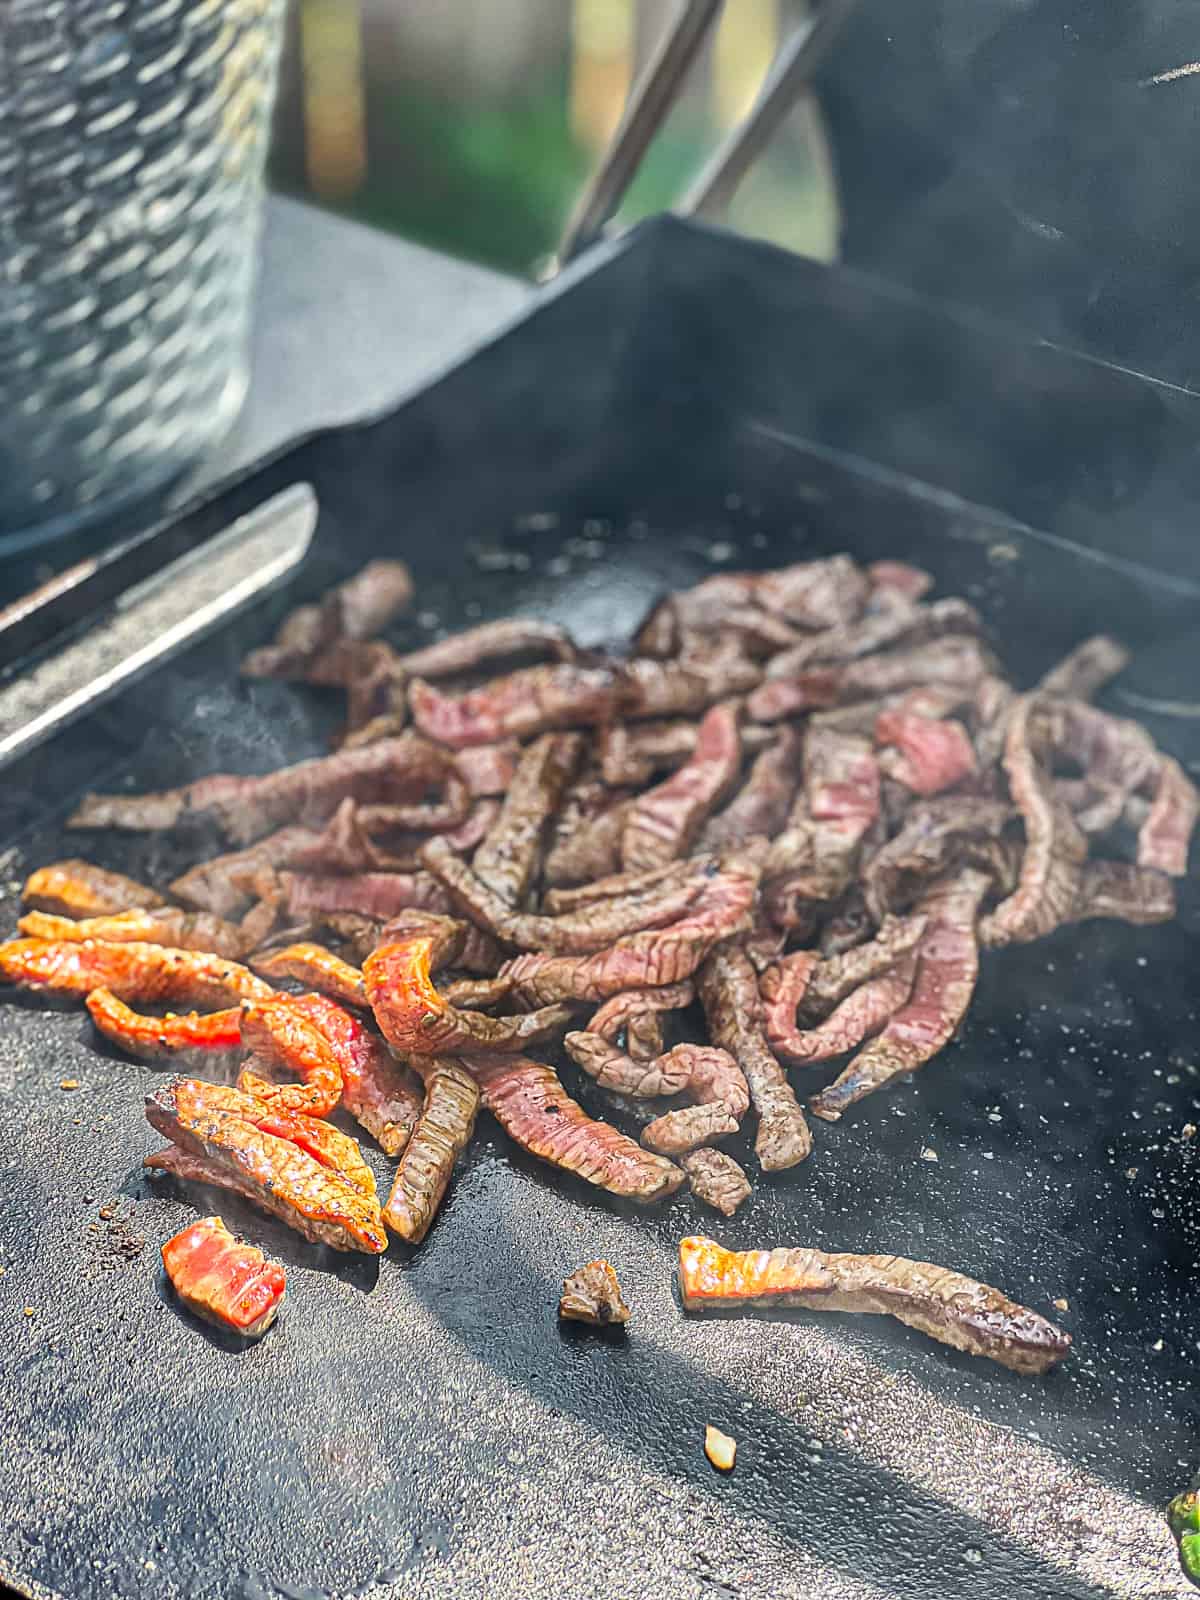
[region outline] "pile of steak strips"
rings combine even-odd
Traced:
[[[326,1244],[379,1251],[390,1230],[415,1241],[427,1231],[481,1105],[528,1151],[615,1194],[652,1201],[684,1183],[728,1215],[751,1193],[746,1173],[717,1145],[753,1115],[757,1162],[771,1172],[800,1163],[813,1145],[806,1112],[832,1122],[864,1097],[922,1066],[953,1038],[969,1007],[982,948],[1032,940],[1083,919],[1169,920],[1198,810],[1194,785],[1139,725],[1094,708],[1091,698],[1127,661],[1114,640],[1091,638],[1026,694],[1004,678],[974,607],[960,599],[928,600],[929,576],[900,561],[863,567],[842,555],[761,574],[720,574],[657,605],[623,657],[583,653],[560,627],[521,618],[485,624],[404,656],[376,636],[413,596],[402,565],[381,561],[285,622],[274,642],[247,657],[244,673],[345,691],[347,724],[335,753],[258,777],[215,775],[162,794],[87,796],[71,820],[78,830],[215,828],[225,848],[158,891],[80,861],[54,864],[30,878],[20,938],[0,947],[0,974],[10,983],[84,997],[98,1029],[134,1055],[200,1061],[200,1077],[175,1079],[149,1096],[146,1114],[171,1142],[149,1165],[238,1190]],[[640,1141],[584,1113],[548,1061],[559,1047],[604,1090]],[[355,1141],[326,1120],[340,1106],[399,1161],[391,1197],[382,1208]],[[648,1122],[633,1101],[664,1100]]]

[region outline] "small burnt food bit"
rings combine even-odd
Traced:
[[[155,1090],[146,1100],[146,1118],[190,1160],[178,1162],[173,1153],[162,1152],[147,1159],[146,1166],[230,1188],[276,1216],[311,1240],[341,1250],[381,1253],[388,1244],[377,1202],[287,1139],[260,1130],[245,1117],[229,1109],[217,1086],[190,1079],[177,1079]]]
[[[752,1193],[751,1185],[744,1171],[734,1159],[723,1151],[711,1148],[699,1148],[680,1157],[680,1163],[687,1175],[692,1193],[702,1202],[712,1207],[727,1217],[732,1216]]]
[[[564,1280],[558,1311],[560,1319],[580,1321],[595,1326],[621,1325],[630,1321],[630,1310],[623,1298],[616,1272],[608,1261],[602,1258],[587,1263]]]
[[[461,1063],[449,1058],[434,1058],[423,1065],[425,1092],[421,1114],[401,1157],[383,1216],[388,1228],[411,1245],[422,1242],[443,1201],[456,1161],[471,1140],[480,1099],[478,1087]]]
[[[122,874],[102,868],[82,859],[74,858],[41,867],[29,876],[22,891],[23,903],[32,910],[74,918],[108,916],[135,909],[152,910],[167,904],[166,899],[156,891]]]
[[[705,1237],[691,1237],[680,1241],[679,1279],[684,1308],[693,1311],[714,1307],[794,1307],[890,1315],[942,1342],[971,1354],[985,1356],[1020,1374],[1042,1374],[1062,1361],[1071,1348],[1071,1336],[1031,1310],[1012,1301],[997,1290],[949,1269],[900,1257],[841,1254],[802,1248],[731,1252]]]
[[[647,1203],[672,1194],[685,1180],[682,1171],[664,1157],[651,1153],[607,1123],[590,1118],[568,1094],[551,1067],[520,1057],[472,1057],[466,1064],[480,1085],[484,1105],[514,1141],[533,1155],[615,1195]]]
[[[179,1299],[191,1312],[210,1323],[251,1339],[261,1337],[275,1320],[285,1297],[286,1279],[283,1267],[268,1261],[257,1248],[237,1241],[218,1215],[196,1221],[164,1244],[161,1252],[164,1269]]]
[[[754,1149],[765,1171],[785,1170],[805,1159],[813,1148],[810,1130],[787,1077],[766,1041],[756,971],[736,939],[718,946],[706,960],[699,974],[699,991],[713,1042],[732,1056],[744,1074],[759,1122]]]
[[[137,909],[77,920],[41,912],[30,912],[19,919],[18,930],[24,936],[48,941],[61,940],[80,942],[90,939],[108,943],[139,942],[210,952],[219,956],[237,959],[246,953],[247,943],[244,935],[237,926],[211,914],[170,907],[156,910]]]
[[[173,1003],[215,1008],[243,999],[267,997],[272,993],[271,987],[240,964],[211,954],[137,942],[110,944],[97,941],[74,942],[21,939],[0,943],[0,981],[35,992],[46,992],[83,998],[95,989],[106,988],[127,1003]]]

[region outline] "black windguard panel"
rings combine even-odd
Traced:
[[[1197,1207],[1196,896],[1184,883],[1178,922],[1145,930],[1094,922],[986,959],[962,1037],[918,1075],[816,1132],[811,1160],[769,1180],[729,1223],[683,1196],[646,1212],[618,1204],[523,1157],[485,1116],[426,1244],[372,1261],[324,1252],[225,1194],[191,1197],[140,1172],[160,1142],[140,1110],[160,1073],[100,1049],[81,1011],[8,1004],[0,1062],[4,1183],[0,1323],[6,1330],[0,1573],[28,1593],[103,1597],[546,1596],[939,1597],[1097,1600],[1187,1594],[1160,1507],[1190,1474],[1196,1447]],[[314,555],[293,584],[35,753],[3,778],[4,880],[10,926],[22,877],[39,862],[74,853],[164,883],[211,841],[69,835],[61,822],[82,788],[157,788],[214,770],[258,771],[323,750],[339,708],[314,692],[237,679],[237,662],[297,602],[384,552],[413,564],[420,613],[393,631],[400,645],[516,611],[563,621],[587,644],[622,640],[657,593],[729,566],[765,567],[837,550],[916,561],[981,608],[1014,680],[1025,685],[1089,631],[1116,631],[1139,657],[1107,703],[1136,715],[1185,763],[1200,762],[1200,720],[1146,712],[1143,701],[1190,701],[1200,564],[1191,553],[1196,397],[961,322],[861,280],[698,229],[662,222],[585,265],[523,322],[390,418],[307,442],[189,517],[196,538],[293,481],[313,482],[323,508]],[[1065,1325],[1076,1349],[1049,1379],[1022,1379],[875,1317],[685,1318],[673,1284],[676,1241],[699,1230],[735,1247],[793,1244],[906,1254],[975,1274]],[[176,1309],[162,1285],[157,1250],[202,1205],[288,1266],[285,1314],[259,1347],[238,1350]],[[615,1263],[634,1314],[626,1337],[558,1327],[555,1311],[563,1275],[598,1254]],[[739,1440],[736,1471],[717,1476],[701,1448],[710,1421]],[[567,1064],[567,1085],[598,1115],[605,1098]]]

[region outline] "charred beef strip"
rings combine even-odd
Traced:
[[[87,795],[68,821],[69,828],[120,828],[136,831],[170,829],[195,818],[211,818],[234,844],[248,844],[288,821],[318,822],[328,818],[348,795],[361,802],[399,802],[410,792],[428,787],[432,768],[444,770],[445,755],[416,735],[407,734],[369,746],[320,757],[256,777],[215,774],[177,789],[142,795]]]
[[[1161,756],[1150,812],[1138,833],[1137,860],[1142,868],[1159,870],[1175,877],[1186,876],[1190,843],[1200,809],[1200,795],[1178,762],[1171,757]]]
[[[662,987],[691,977],[716,943],[744,930],[749,924],[760,873],[757,863],[745,854],[727,857],[696,904],[678,921],[664,927],[624,936],[608,949],[591,956],[566,957],[536,953],[520,956],[507,963],[501,974],[513,979],[515,991],[527,1005],[546,1005],[558,1000],[602,1001],[629,989]]]
[[[759,1121],[754,1150],[764,1171],[775,1171],[794,1166],[807,1157],[813,1144],[807,1122],[784,1072],[766,1042],[756,972],[737,940],[729,940],[712,951],[700,971],[699,990],[713,1043],[730,1054],[743,1071]]]
[[[683,1009],[695,1000],[695,986],[688,981],[655,989],[636,989],[617,994],[600,1006],[589,1022],[587,1030],[610,1043],[616,1043],[621,1033],[629,1028],[643,1015]]]
[[[391,1192],[383,1215],[389,1229],[414,1246],[423,1240],[445,1196],[456,1161],[473,1135],[480,1097],[475,1081],[456,1060],[435,1058],[424,1064],[425,1096],[419,1119],[397,1167]]]
[[[30,912],[19,919],[18,930],[25,937],[51,941],[79,942],[93,940],[109,943],[135,942],[168,945],[174,948],[205,951],[221,957],[236,959],[246,954],[246,939],[237,926],[208,913],[191,913],[171,906],[155,910],[131,910],[113,914],[75,920],[42,912]]]
[[[1078,896],[1069,921],[1110,918],[1138,925],[1151,924],[1173,920],[1177,910],[1175,893],[1171,878],[1158,870],[1115,861],[1090,861],[1083,866]]]
[[[648,1203],[673,1193],[685,1181],[682,1171],[662,1157],[649,1152],[608,1124],[593,1119],[567,1094],[553,1069],[525,1057],[476,1057],[467,1064],[480,1086],[484,1105],[514,1141],[535,1156],[617,1196]]]
[[[751,1185],[740,1165],[725,1152],[711,1148],[698,1148],[682,1156],[680,1163],[687,1175],[691,1192],[703,1203],[712,1207],[727,1217],[732,1216],[752,1193]]]
[[[918,903],[918,910],[926,919],[925,930],[915,950],[916,972],[909,999],[892,1016],[885,1029],[854,1058],[833,1083],[808,1103],[814,1115],[836,1122],[850,1106],[900,1076],[913,1072],[939,1052],[951,1039],[966,1014],[978,975],[977,911],[990,882],[987,875],[969,867],[929,889]]]
[[[872,917],[881,924],[888,915],[910,904],[924,885],[970,854],[977,842],[998,837],[1015,814],[1010,804],[963,797],[948,797],[913,806],[899,831],[866,862],[861,875],[865,901]]]
[[[665,1113],[642,1130],[642,1143],[664,1155],[676,1155],[736,1131],[750,1104],[745,1077],[733,1058],[724,1049],[684,1043],[648,1062],[638,1062],[592,1031],[569,1033],[563,1042],[572,1059],[601,1086],[637,1099],[686,1093],[695,1104]]]
[[[695,869],[689,862],[672,862],[641,872],[618,873],[573,887],[550,888],[542,895],[542,908],[547,915],[555,917],[577,909],[638,895],[667,883],[674,884],[689,880]]]
[[[435,1056],[450,1050],[463,1052],[520,1050],[527,1045],[546,1041],[570,1025],[572,1006],[557,1003],[517,1016],[498,1018],[450,1006],[434,986],[429,973],[436,941],[426,936],[384,946],[374,952],[363,965],[366,992],[382,1032],[393,1048],[404,1055]]]
[[[358,641],[374,637],[413,602],[412,576],[403,561],[380,559],[371,562],[345,582],[329,591],[319,605],[306,605],[292,612],[282,623],[273,646],[251,653],[242,664],[243,674],[250,676],[292,676],[294,666],[302,666],[326,647],[344,639]]]
[[[786,726],[778,730],[773,743],[755,757],[745,783],[727,806],[708,821],[700,837],[704,849],[734,848],[756,834],[772,839],[783,829],[794,802],[801,771],[802,740],[797,729]]]
[[[876,744],[893,747],[881,761],[884,771],[917,794],[928,797],[955,786],[976,772],[975,750],[965,728],[957,720],[932,718],[897,710],[882,713],[876,721],[875,734]]]
[[[377,1203],[287,1139],[263,1131],[227,1107],[216,1086],[183,1077],[157,1089],[146,1099],[146,1115],[152,1126],[179,1147],[184,1155],[201,1160],[203,1169],[167,1154],[149,1157],[146,1165],[229,1187],[276,1216],[314,1242],[342,1250],[356,1250],[376,1254],[386,1249],[387,1240]]]
[[[199,1318],[249,1339],[260,1338],[274,1322],[285,1296],[286,1280],[284,1268],[268,1261],[258,1249],[239,1242],[216,1215],[191,1224],[164,1244],[161,1252],[164,1270],[182,1304]]]
[[[1034,742],[1038,702],[1034,696],[1023,696],[1016,702],[1009,717],[1003,763],[1012,797],[1020,809],[1025,829],[1025,850],[1017,889],[986,916],[980,930],[983,941],[993,947],[1045,936],[1069,917],[1078,896],[1082,864],[1087,854],[1087,843],[1070,812],[1055,798],[1050,778],[1039,759]]]
[[[601,773],[605,784],[612,788],[644,786],[659,770],[673,771],[690,758],[695,750],[701,722],[689,719],[670,719],[662,721],[618,723],[601,731],[599,742]],[[776,730],[752,725],[740,730],[743,755],[757,755],[775,747]]]
[[[136,909],[151,910],[166,906],[167,900],[156,891],[122,874],[99,867],[81,859],[69,859],[42,867],[29,876],[22,891],[23,903],[31,910],[73,918],[85,918],[114,915]]]
[[[766,666],[767,680],[793,678],[813,666],[837,664],[857,660],[894,645],[916,646],[951,634],[978,634],[983,626],[976,609],[963,600],[949,598],[926,607],[913,604],[897,590],[887,589],[864,617],[853,623],[840,625],[815,634],[793,648],[776,654]]]
[[[523,738],[558,729],[589,726],[611,720],[618,707],[620,676],[615,668],[562,664],[524,669],[457,696],[447,695],[419,677],[409,686],[409,702],[415,723],[428,736],[455,750],[494,743],[509,737]]]
[[[578,652],[568,633],[558,625],[530,618],[506,618],[477,626],[400,657],[400,665],[409,676],[436,679],[476,670],[485,665],[522,656],[547,657],[563,663],[575,662]]]
[[[949,1269],[896,1256],[870,1256],[832,1253],[803,1248],[732,1252],[701,1236],[680,1241],[679,1286],[685,1310],[746,1307],[791,1307],[889,1315],[949,1346],[990,1359],[1021,1374],[1042,1374],[1063,1360],[1070,1350],[1071,1336],[1033,1311],[1014,1302],[995,1289]]]
[[[323,837],[319,832],[293,825],[279,830],[243,850],[223,854],[193,866],[171,884],[171,893],[187,904],[228,919],[240,917],[250,909],[256,897],[255,887],[263,874],[288,865]]]
[[[317,1118],[326,1117],[339,1105],[344,1084],[339,1059],[323,1032],[292,996],[279,995],[244,1003],[241,1028],[243,1043],[263,1061],[286,1070],[303,1080],[300,1084],[273,1085],[245,1066],[239,1076],[238,1085],[242,1091],[279,1110]]]
[[[94,989],[106,988],[130,1004],[174,1003],[214,1008],[241,1000],[270,996],[270,986],[238,963],[207,953],[134,942],[120,944],[19,939],[0,944],[0,980],[34,992],[46,992],[83,998]]]
[[[581,1321],[596,1326],[620,1325],[629,1321],[630,1311],[623,1298],[615,1270],[607,1260],[598,1259],[586,1264],[564,1280],[558,1313],[561,1319]]]
[[[545,833],[582,754],[582,737],[575,734],[547,734],[538,739],[524,751],[496,822],[477,849],[471,866],[476,877],[511,908],[522,909],[539,865]]]
[[[639,796],[626,812],[621,841],[621,863],[625,871],[645,871],[668,863],[688,853],[710,813],[720,804],[739,775],[741,756],[737,711],[725,703],[708,710],[701,724],[694,753],[669,779]]]
[[[1129,651],[1118,641],[1106,635],[1096,635],[1082,642],[1042,678],[1038,686],[1039,695],[1087,701],[1128,666],[1131,657]]]
[[[361,972],[321,945],[309,941],[285,947],[254,959],[251,965],[260,975],[273,980],[292,979],[350,1005],[363,1006],[367,1005]]]
[[[714,868],[704,859],[686,865],[686,871],[617,898],[595,902],[554,917],[511,911],[498,895],[486,888],[462,861],[435,838],[422,851],[422,864],[437,877],[454,903],[477,923],[507,945],[562,954],[585,954],[602,950],[624,935],[677,922],[703,896]]]
[[[864,984],[887,971],[915,948],[926,926],[926,918],[920,914],[901,917],[885,916],[875,937],[842,953],[824,957],[805,980],[803,993],[796,998],[800,1017],[806,1021],[815,1021],[824,1016]]]

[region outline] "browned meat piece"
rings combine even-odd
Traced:
[[[894,752],[889,751],[885,768],[889,775],[916,793],[925,796],[935,795],[960,783],[976,771],[975,751],[966,730],[960,722],[950,719],[935,719],[897,710],[881,714],[874,727],[877,744],[896,747]]]
[[[183,1077],[155,1090],[146,1100],[146,1115],[151,1124],[189,1156],[203,1159],[206,1180],[232,1188],[313,1241],[337,1249],[381,1253],[387,1243],[377,1202],[289,1140],[263,1131],[228,1107],[228,1095],[217,1086]],[[187,1176],[195,1175],[194,1166],[153,1156],[146,1163]]]
[[[364,977],[367,995],[381,1030],[393,1048],[405,1055],[434,1056],[449,1051],[516,1051],[527,1045],[544,1042],[568,1027],[572,1013],[570,1005],[551,1005],[518,1016],[494,1018],[482,1013],[451,1007],[433,985],[429,972],[436,942],[427,936],[380,947],[364,963]]]
[[[168,945],[178,949],[203,950],[221,956],[235,959],[245,953],[246,942],[239,928],[223,919],[204,913],[191,913],[171,906],[154,910],[133,910],[77,920],[38,912],[27,913],[18,923],[19,932],[27,937],[50,941],[61,940],[72,941],[97,940],[109,943],[137,942]]]
[[[345,1009],[324,995],[314,993],[293,997],[292,1004],[319,1028],[337,1058],[342,1078],[341,1106],[374,1138],[386,1154],[395,1158],[406,1145],[421,1109],[422,1091],[413,1073],[393,1058],[381,1038]]]
[[[677,1157],[737,1132],[739,1124],[726,1105],[719,1101],[707,1101],[667,1111],[642,1128],[641,1139],[645,1147],[663,1155]]]
[[[328,593],[320,604],[300,606],[284,620],[272,645],[250,653],[242,663],[242,674],[252,677],[274,677],[321,682],[328,681],[328,676],[311,677],[309,670],[314,660],[341,641],[362,641],[372,638],[412,602],[413,588],[410,572],[402,562],[382,559],[370,563],[357,574]]]
[[[608,803],[591,815],[581,815],[571,831],[564,831],[561,823],[555,830],[555,840],[546,857],[544,875],[547,882],[556,885],[585,883],[614,874],[619,867],[620,845],[626,818],[631,801],[623,791],[607,791]]]
[[[1035,752],[1032,722],[1037,706],[1036,698],[1024,695],[1015,705],[1009,717],[1003,762],[1011,793],[1021,812],[1025,828],[1025,852],[1017,888],[984,919],[980,934],[989,945],[1024,942],[1047,934],[1069,917],[1078,896],[1082,864],[1087,854],[1086,840],[1067,809],[1054,796],[1049,776]]]
[[[709,815],[721,802],[738,776],[741,760],[737,710],[729,705],[717,705],[707,712],[701,724],[694,753],[669,779],[634,799],[625,817],[621,845],[622,867],[628,871],[644,871],[677,859],[689,851]]]
[[[227,919],[239,918],[248,911],[257,896],[256,886],[262,875],[289,864],[322,837],[317,831],[293,825],[279,830],[243,850],[220,855],[192,867],[171,884],[171,893],[186,903]]]
[[[480,1099],[479,1090],[470,1075],[454,1059],[434,1059],[425,1066],[425,1097],[421,1115],[397,1167],[392,1190],[383,1214],[388,1227],[406,1242],[417,1245],[424,1238],[442,1202],[456,1161],[472,1137]]]
[[[1123,820],[1128,797],[1118,788],[1084,778],[1069,778],[1055,777],[1051,785],[1053,796],[1070,810],[1079,828],[1086,834],[1091,835],[1106,832]]]
[[[1071,1337],[1033,1311],[1014,1302],[995,1289],[948,1269],[899,1257],[840,1254],[801,1248],[731,1253],[707,1238],[691,1237],[680,1243],[679,1283],[685,1309],[694,1311],[714,1307],[796,1307],[889,1315],[943,1343],[971,1354],[987,1357],[1021,1374],[1042,1374],[1058,1363],[1069,1353]]]
[[[592,1031],[568,1033],[563,1043],[577,1064],[601,1086],[636,1099],[687,1093],[696,1104],[666,1113],[643,1130],[643,1143],[662,1154],[678,1154],[735,1131],[749,1106],[749,1093],[742,1070],[725,1050],[684,1043],[648,1062],[638,1062]]]
[[[1077,921],[1100,918],[1109,918],[1142,925],[1172,920],[1176,913],[1176,896],[1170,877],[1157,870],[1114,861],[1090,861],[1084,864],[1078,897],[1070,920]]]
[[[1096,635],[1079,644],[1054,668],[1045,674],[1038,686],[1038,694],[1086,701],[1091,699],[1107,683],[1123,671],[1131,659],[1130,652],[1121,644],[1107,635]]]
[[[639,989],[617,994],[600,1006],[589,1023],[587,1030],[612,1043],[617,1042],[621,1033],[647,1013],[655,1015],[661,1012],[682,1009],[692,1003],[695,997],[694,985],[688,981],[655,989]]]
[[[427,872],[413,873],[365,873],[345,876],[284,873],[281,877],[287,900],[287,914],[292,921],[320,920],[328,913],[352,913],[383,922],[413,907],[446,914],[452,910],[451,902],[439,884]]]
[[[875,929],[875,922],[864,904],[861,890],[854,885],[835,906],[820,930],[819,946],[822,957],[826,959],[846,953],[867,941]]]
[[[877,922],[909,903],[924,885],[968,855],[978,841],[997,837],[1015,814],[1007,803],[955,797],[932,801],[912,808],[899,832],[871,857],[863,869],[861,878],[867,907]]]
[[[365,1006],[366,1002],[361,971],[347,963],[321,945],[305,942],[285,947],[254,959],[252,966],[260,975],[275,980],[285,978],[293,979],[351,1005]]]
[[[933,585],[934,580],[931,574],[913,565],[901,561],[881,560],[867,565],[867,576],[876,590],[894,590],[913,602],[920,600]]]
[[[766,902],[773,920],[781,927],[803,914],[805,900],[834,900],[847,888],[855,869],[863,839],[879,815],[879,769],[869,743],[865,740],[825,728],[810,729],[805,739],[803,791],[794,808],[786,830],[772,844],[766,863]]]
[[[849,556],[835,556],[793,565],[756,575],[752,597],[761,606],[807,630],[817,630],[852,620],[859,615],[868,598],[869,582]]]
[[[749,696],[748,712],[755,721],[772,721],[852,700],[882,695],[912,687],[947,687],[966,694],[995,668],[994,658],[978,638],[968,635],[952,635],[924,644],[880,653],[831,667],[814,667],[786,679],[772,679]]]
[[[680,1163],[688,1177],[691,1191],[699,1200],[717,1210],[726,1217],[732,1216],[752,1193],[751,1185],[740,1165],[725,1152],[710,1148],[699,1148],[682,1156]]]
[[[196,1221],[162,1246],[163,1268],[181,1302],[199,1318],[246,1338],[260,1338],[275,1320],[285,1295],[286,1280],[283,1268],[268,1261],[258,1249],[239,1242],[226,1228],[221,1218],[214,1216]]]
[[[876,937],[839,954],[824,957],[805,980],[802,994],[797,994],[796,1003],[803,1020],[815,1020],[825,1015],[864,984],[887,971],[915,948],[926,926],[926,918],[920,914],[901,917],[889,916],[884,918]]]
[[[69,859],[40,868],[27,878],[22,895],[24,904],[32,910],[78,918],[112,915],[135,909],[150,910],[167,905],[165,898],[154,890],[123,875],[94,865],[81,859]]]
[[[477,626],[402,656],[399,663],[410,676],[435,679],[475,670],[488,663],[523,656],[549,657],[568,664],[576,659],[577,651],[568,633],[557,625],[529,618],[506,618]]]
[[[762,1009],[755,969],[735,940],[719,945],[707,958],[700,972],[699,989],[713,1043],[731,1054],[744,1073],[759,1121],[755,1150],[764,1171],[784,1170],[805,1159],[811,1150],[811,1132],[786,1076],[767,1044],[763,1029]]]
[[[865,1039],[879,1032],[910,998],[916,973],[916,956],[909,955],[900,958],[890,969],[868,980],[841,1001],[823,1021],[814,1028],[802,1030],[796,1025],[796,1009],[768,999],[766,1010],[766,1031],[769,1044],[780,1058],[794,1064],[807,1064],[826,1060],[854,1049]]]
[[[474,973],[493,975],[506,957],[498,942],[487,932],[469,923],[437,913],[413,908],[399,914],[381,926],[377,936],[371,940],[362,958],[366,959],[380,945],[397,942],[411,937],[431,935],[440,942],[440,964],[453,966]]]
[[[1160,762],[1150,811],[1138,834],[1137,860],[1140,867],[1159,870],[1176,877],[1186,876],[1190,842],[1200,810],[1200,795],[1178,762],[1164,755]]]
[[[413,787],[423,788],[428,781],[432,749],[425,740],[407,734],[359,749],[344,750],[253,778],[218,773],[177,789],[144,795],[87,795],[68,821],[68,826],[79,828],[117,827],[136,831],[167,829],[196,817],[211,818],[234,843],[248,844],[285,822],[296,820],[312,823],[328,818],[348,795],[362,802],[402,800]]]
[[[887,647],[903,644],[913,646],[952,634],[976,634],[983,624],[975,608],[960,599],[945,599],[927,607],[915,605],[897,591],[886,588],[874,602],[867,615],[854,622],[829,628],[774,656],[766,667],[767,680],[790,679],[817,665],[833,665],[863,658]]]
[[[193,1058],[211,1061],[217,1054],[241,1055],[241,1006],[205,1013],[171,1013],[164,1017],[138,1014],[104,987],[88,993],[85,1003],[94,1024],[99,1032],[126,1052],[140,1059]]]
[[[748,927],[759,877],[759,866],[746,856],[728,857],[693,908],[678,923],[621,937],[611,948],[590,956],[555,956],[538,953],[519,956],[502,968],[502,975],[512,977],[516,991],[527,1005],[544,1005],[559,999],[602,1001],[631,988],[655,988],[689,979],[715,944]]]
[[[783,829],[794,801],[801,770],[802,739],[796,728],[784,727],[777,731],[774,741],[755,758],[745,783],[726,807],[709,820],[702,833],[701,842],[705,849],[735,847],[755,834],[773,838]]]
[[[300,1084],[276,1085],[268,1082],[248,1067],[243,1067],[237,1083],[242,1091],[275,1108],[312,1118],[325,1118],[339,1105],[343,1084],[339,1058],[320,1027],[291,995],[277,995],[244,1003],[241,1027],[243,1042],[261,1062],[287,1070],[303,1080]]]
[[[648,658],[635,658],[627,663],[622,676],[619,710],[634,718],[669,718],[694,715],[716,702],[746,693],[758,683],[761,673],[754,664],[739,654],[713,651],[707,655],[676,661],[661,661]]]
[[[537,1157],[615,1195],[649,1203],[673,1193],[683,1182],[683,1173],[669,1161],[646,1150],[608,1124],[590,1118],[566,1092],[552,1068],[519,1056],[499,1058],[478,1057],[467,1063],[481,1088],[484,1105],[514,1141]]]
[[[542,895],[542,907],[549,916],[557,916],[577,909],[639,894],[663,884],[689,880],[695,869],[688,862],[672,862],[640,872],[619,873],[570,888],[551,888]]]
[[[599,741],[602,777],[609,787],[643,786],[660,770],[675,770],[694,753],[701,723],[690,719],[665,720],[615,724],[601,731]],[[755,755],[775,746],[776,730],[751,725],[740,732],[743,754]]]
[[[436,838],[422,850],[421,862],[442,883],[453,902],[475,921],[508,945],[563,954],[584,954],[604,949],[623,936],[677,922],[705,893],[710,881],[711,863],[703,859],[688,864],[680,874],[618,898],[596,902],[556,917],[510,911],[502,899],[479,882],[469,867]]]
[[[491,978],[471,978],[455,980],[444,985],[441,991],[443,998],[452,1006],[463,1009],[485,1011],[492,1010],[509,1000],[514,989],[511,978],[498,976]]]
[[[456,768],[474,798],[504,796],[513,781],[520,756],[520,745],[514,738],[500,742],[458,750],[455,757]]]
[[[142,943],[54,942],[26,939],[0,943],[0,981],[33,991],[83,997],[95,989],[106,988],[128,1003],[147,1004],[161,1003],[188,1004],[212,1010],[242,999],[270,996],[270,986],[237,963],[211,954]]]
[[[547,825],[558,808],[582,752],[582,738],[575,734],[546,734],[524,751],[496,822],[475,853],[472,870],[477,878],[509,907],[520,909],[525,903],[539,863]]]
[[[914,1072],[948,1043],[966,1015],[978,973],[978,946],[975,922],[989,880],[985,873],[965,868],[959,874],[930,888],[918,903],[918,911],[928,919],[916,953],[917,969],[909,1001],[894,1013],[886,1028],[852,1060],[835,1081],[810,1102],[811,1111],[827,1120],[836,1121],[851,1105],[900,1076]]]
[[[554,729],[589,726],[610,720],[617,709],[619,678],[614,668],[561,664],[524,669],[457,696],[447,695],[418,677],[409,686],[409,702],[415,723],[425,734],[454,749],[491,744],[511,736],[522,738]]]
[[[575,1320],[598,1326],[628,1323],[630,1312],[623,1298],[615,1270],[607,1260],[598,1259],[584,1265],[564,1281],[559,1307],[559,1317],[566,1320]]]

